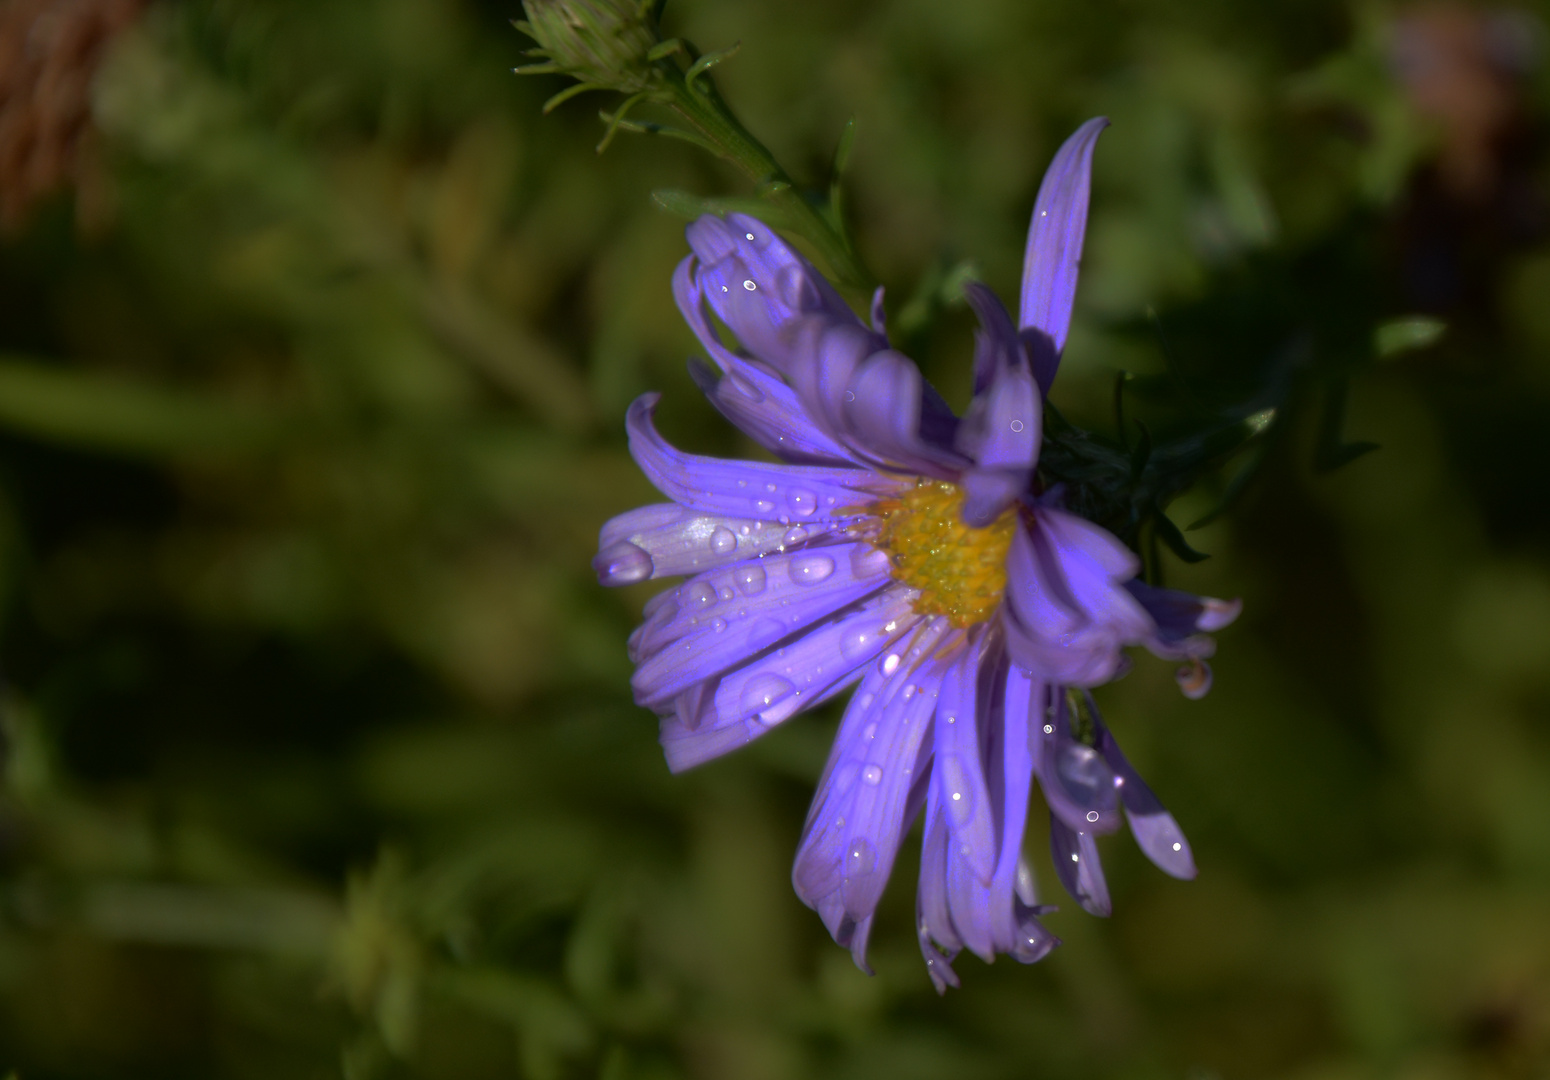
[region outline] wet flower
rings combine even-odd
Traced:
[[[605,525],[594,565],[604,585],[682,574],[688,581],[653,598],[630,642],[636,700],[662,716],[662,745],[675,772],[710,760],[854,686],[795,859],[793,885],[863,968],[873,917],[906,828],[925,813],[917,928],[929,972],[939,991],[958,982],[949,962],[961,949],[1035,962],[1058,942],[1045,927],[1021,847],[1032,781],[1036,776],[1051,814],[1052,849],[1061,881],[1089,912],[1108,914],[1109,901],[1094,837],[1118,830],[1123,815],[1144,852],[1168,874],[1193,877],[1193,858],[1179,827],[1129,765],[1084,691],[1118,675],[1130,644],[1182,662],[1180,685],[1198,696],[1208,685],[1209,632],[1231,622],[1238,605],[1148,586],[1136,579],[1139,560],[1111,534],[1066,510],[1036,483],[1042,409],[1069,327],[1087,209],[1092,151],[1106,120],[1088,122],[1062,146],[1042,184],[1033,213],[1017,324],[984,286],[966,290],[979,319],[972,404],[960,419],[886,339],[880,291],[865,325],[812,266],[754,218],[703,216],[687,230],[692,249],[673,279],[677,303],[716,365],[693,368],[706,395],[734,424],[785,462],[778,464],[696,457],[671,448],[653,429],[654,394],[636,401],[627,417],[631,449],[644,472],[672,502],[630,511]],[[711,316],[737,337],[737,351],[723,344]]]

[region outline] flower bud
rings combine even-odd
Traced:
[[[538,42],[540,52],[551,60],[554,68],[587,84],[634,94],[652,86],[654,72],[647,55],[660,41],[649,5],[638,0],[523,0],[528,19],[524,30]]]

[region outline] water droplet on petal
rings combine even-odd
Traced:
[[[945,809],[952,824],[961,828],[971,820],[975,812],[974,790],[969,781],[967,767],[958,755],[945,755],[939,763],[940,779],[943,789],[950,794]]]
[[[775,504],[771,501],[767,499],[759,499],[754,502],[754,507],[758,514],[762,516],[768,516],[772,515],[775,509]]]
[[[730,587],[723,587],[719,594],[722,600],[727,601],[734,599],[736,594],[734,592]]]
[[[793,489],[788,493],[787,500],[793,513],[800,517],[808,517],[815,513],[817,506],[817,496],[811,492],[803,489]]]
[[[756,563],[752,563],[739,567],[734,571],[733,580],[743,595],[751,597],[759,594],[766,588],[767,576],[763,566]]]
[[[629,541],[619,541],[600,552],[592,561],[600,583],[609,586],[631,584],[648,579],[653,574],[654,564],[648,552]]]
[[[714,632],[720,633],[726,630],[728,624],[725,619],[718,617],[712,620],[711,627]]]
[[[857,839],[852,841],[847,849],[845,859],[845,873],[847,877],[858,877],[871,873],[876,866],[877,856],[873,845],[865,839]]]
[[[818,553],[799,556],[791,560],[788,571],[792,581],[800,585],[814,585],[827,579],[834,572],[835,562],[830,556]]]
[[[882,673],[886,676],[891,675],[898,669],[901,661],[901,656],[896,653],[890,653],[882,659],[880,665]]]
[[[863,769],[861,774],[863,781],[869,785],[876,786],[882,781],[882,772],[881,768],[875,765],[867,765]]]
[[[683,595],[686,601],[695,606],[703,608],[714,604],[718,598],[717,590],[709,583],[701,581],[692,583],[685,587]]]
[[[885,573],[889,570],[890,564],[888,553],[881,549],[859,546],[853,548],[850,561],[852,574],[859,579]]]
[[[801,543],[807,539],[809,535],[808,531],[804,528],[800,526],[796,526],[787,530],[782,537],[782,547],[792,547]]]
[[[716,555],[725,555],[735,551],[737,544],[736,536],[731,530],[724,526],[717,526],[711,533],[709,539],[709,546]]]
[[[749,678],[740,695],[740,704],[745,714],[762,714],[795,693],[795,687],[789,680],[772,673],[765,673]]]
[[[858,663],[867,656],[876,640],[876,634],[863,627],[846,631],[840,638],[839,649],[843,658],[852,663]]]

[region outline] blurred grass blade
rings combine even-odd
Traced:
[[[158,457],[194,453],[239,453],[256,451],[277,442],[283,426],[278,416],[191,392],[156,389],[108,376],[62,369],[12,355],[0,355],[0,425],[24,434],[52,441],[127,454]]]

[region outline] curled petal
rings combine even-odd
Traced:
[[[1133,836],[1144,854],[1163,871],[1176,878],[1187,880],[1197,876],[1190,846],[1176,821],[1128,761],[1117,743],[1100,718],[1096,718],[1097,748],[1120,781],[1120,793]]]
[[[647,393],[633,403],[626,418],[631,453],[650,481],[671,500],[704,514],[799,523],[853,514],[880,494],[900,490],[904,484],[861,469],[802,465],[780,465],[720,459],[683,453],[670,446],[656,431],[651,419],[659,395]]]
[[[855,367],[841,401],[843,420],[842,440],[855,451],[869,453],[886,466],[923,475],[952,478],[967,462],[949,447],[958,421],[924,381],[916,365],[901,353],[886,349],[870,354]]]
[[[1119,828],[1120,785],[1117,776],[1098,749],[1080,742],[1072,735],[1064,695],[1060,695],[1053,710],[1034,731],[1032,736],[1038,744],[1037,767],[1045,800],[1053,814],[1074,830],[1094,834],[1112,833]]]
[[[673,276],[674,297],[685,319],[720,370],[721,375],[691,362],[690,373],[712,403],[736,426],[772,452],[788,460],[848,463],[851,456],[816,424],[793,390],[776,374],[726,348],[709,324],[704,307],[704,298],[695,271],[694,256],[682,260]]]
[[[974,462],[962,479],[966,494],[964,521],[979,528],[996,519],[1026,488],[1037,458],[1041,429],[1041,401],[1022,345],[997,297],[985,286],[972,282],[965,291],[981,322],[976,351],[976,396],[957,432],[957,447]]]
[[[706,303],[752,355],[788,375],[814,362],[814,357],[799,348],[793,334],[798,320],[813,315],[826,322],[860,326],[860,321],[818,271],[760,221],[746,215],[734,213],[724,219],[706,214],[687,227],[688,240],[702,264],[697,279]]]
[[[1091,914],[1102,917],[1110,916],[1112,907],[1095,840],[1092,834],[1072,829],[1052,813],[1050,825],[1052,859],[1057,875],[1068,892]]]
[[[1241,600],[1227,601],[1151,586],[1138,579],[1125,582],[1126,588],[1142,606],[1155,625],[1155,632],[1145,643],[1149,651],[1166,659],[1197,660],[1210,657],[1214,652],[1214,642],[1205,635],[1228,626],[1241,611]],[[1200,678],[1196,670],[1193,677]]]
[[[1052,683],[1081,686],[1097,685],[1114,677],[1123,664],[1122,646],[1152,640],[1155,626],[1122,583],[1135,575],[1138,564],[1133,554],[1108,532],[1067,512],[1041,508],[1024,517],[1014,535],[1008,556],[1008,583],[1004,610],[1009,649],[1016,663]]]
[[[1088,121],[1067,139],[1055,156],[1042,181],[1033,211],[1025,253],[1019,321],[1036,354],[1035,376],[1046,393],[1069,331],[1088,211],[1092,157],[1098,137],[1109,122],[1101,117]]]

